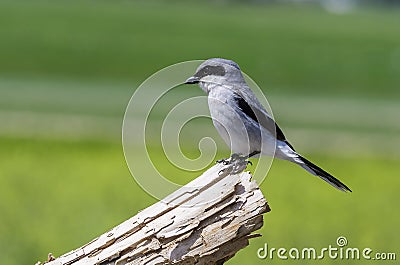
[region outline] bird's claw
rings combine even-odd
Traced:
[[[230,163],[229,158],[227,159],[220,159],[215,162],[217,163],[221,163],[225,165],[228,165]]]
[[[245,170],[248,164],[252,165],[252,162],[247,160],[249,156],[244,156],[240,154],[232,154],[230,158],[225,159],[221,159],[215,162],[220,163],[221,163],[226,166],[221,171],[220,169],[219,175],[226,174],[237,174]]]

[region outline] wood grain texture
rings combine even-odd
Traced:
[[[271,210],[256,183],[251,180],[251,175],[247,172],[235,174],[228,174],[229,170],[222,170],[230,166],[218,164],[208,170],[202,175],[165,198],[165,199],[145,209],[129,219],[81,247],[45,264],[47,265],[86,264],[116,265],[135,264],[220,264],[233,257],[235,253],[249,244],[249,238],[260,235],[250,233],[262,227],[263,223],[263,214]]]

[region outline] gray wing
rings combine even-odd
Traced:
[[[252,106],[240,95],[236,93],[234,93],[234,99],[239,108],[250,118],[261,125],[264,128],[270,132],[270,133],[275,135],[277,139],[286,143],[294,150],[294,149],[287,141],[285,136],[282,131],[272,118],[270,116],[267,112],[267,111],[256,106]]]

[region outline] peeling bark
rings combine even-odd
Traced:
[[[45,265],[89,264],[109,265],[141,264],[222,264],[227,260],[233,257],[235,253],[249,244],[249,239],[260,235],[251,233],[263,226],[263,214],[271,210],[256,183],[251,180],[251,175],[247,172],[229,175],[227,170],[220,171],[228,166],[217,164],[199,177],[168,196],[163,200],[149,207],[85,245],[56,259],[47,261]]]

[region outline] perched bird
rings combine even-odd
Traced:
[[[194,75],[188,78],[185,83],[188,84],[198,84],[203,91],[208,94],[208,103],[211,116],[214,125],[225,142],[231,149],[233,154],[230,159],[222,160],[226,163],[230,163],[234,159],[246,159],[250,157],[261,155],[273,156],[279,159],[286,160],[297,164],[312,174],[319,177],[334,187],[342,191],[351,191],[347,186],[337,179],[296,152],[292,145],[288,142],[282,131],[275,122],[272,117],[265,109],[247,84],[237,63],[230,60],[219,58],[213,58],[205,61],[198,67]]]

